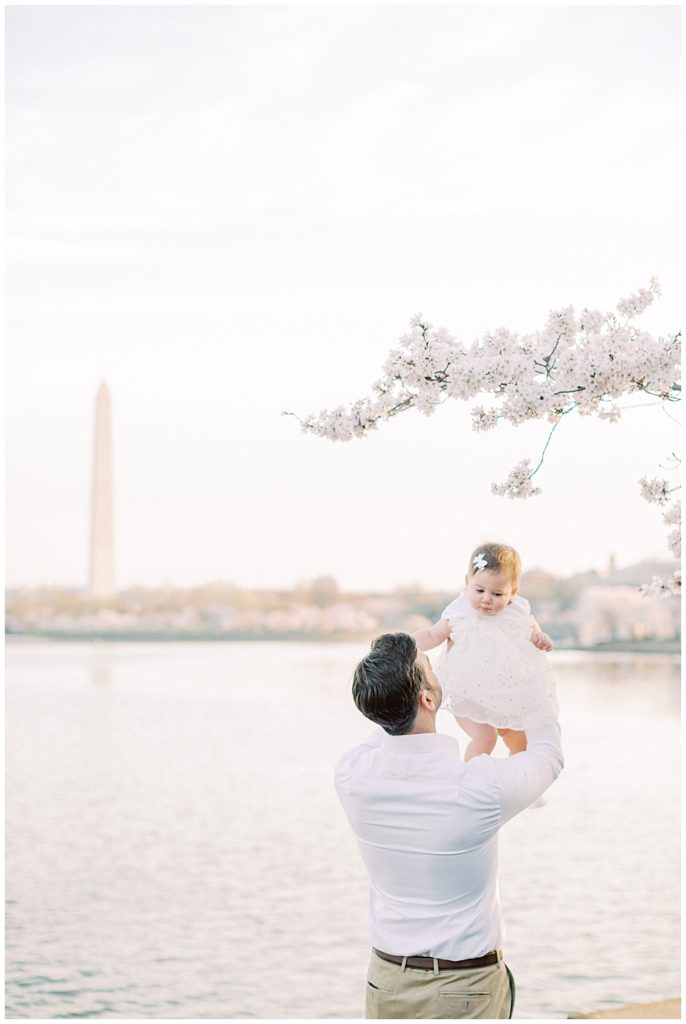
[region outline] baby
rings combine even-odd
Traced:
[[[558,707],[552,673],[543,652],[552,650],[553,645],[531,614],[529,603],[517,594],[521,573],[521,561],[517,552],[507,545],[487,543],[477,547],[469,558],[464,591],[445,608],[438,622],[413,634],[418,648],[425,652],[448,640],[447,650],[435,669],[444,691],[445,704],[471,739],[465,753],[465,761],[484,753],[491,753],[500,732],[512,754],[526,749],[525,729],[538,721],[557,719]]]

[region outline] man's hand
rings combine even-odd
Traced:
[[[538,629],[534,629],[532,632],[531,639],[532,643],[540,650],[545,651],[551,651],[553,648],[553,644],[550,637],[545,633]]]

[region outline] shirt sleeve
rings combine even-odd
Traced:
[[[549,722],[527,730],[527,751],[504,758],[493,759],[501,814],[499,824],[503,824],[532,803],[556,780],[564,765],[560,728],[557,722]]]

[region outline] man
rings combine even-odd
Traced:
[[[501,957],[502,922],[497,883],[498,830],[505,822],[536,800],[561,772],[563,761],[558,724],[554,723],[528,731],[528,750],[505,759],[483,755],[463,763],[456,739],[436,732],[436,717],[443,695],[427,658],[407,633],[381,635],[355,670],[352,695],[360,712],[382,727],[340,759],[334,772],[337,792],[357,840],[369,877],[369,923],[373,947],[366,989],[366,1018],[479,1018],[496,1019],[512,1017],[515,984]]]

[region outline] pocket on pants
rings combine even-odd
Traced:
[[[370,979],[367,979],[367,984],[368,988],[376,992],[390,993],[394,990],[383,986]]]
[[[499,1019],[508,1017],[510,987],[505,965],[500,961],[497,965],[461,972],[450,972],[441,985],[434,1001],[438,1015],[444,1018],[452,1017],[458,1019]]]
[[[366,978],[366,1017],[374,1019],[384,1019],[404,1017],[403,995],[406,985],[406,975],[401,972],[399,966],[384,961],[372,950]]]
[[[397,968],[390,968],[388,964],[373,954],[367,973],[367,992],[378,992],[386,994],[391,994],[394,990],[393,981]]]
[[[383,1019],[387,1018],[387,1013],[384,1008],[383,1001],[392,994],[390,989],[385,989],[378,986],[373,982],[368,979],[366,989],[366,994],[365,1015],[366,1019]]]
[[[492,993],[473,992],[473,993],[443,991],[438,994],[438,1002],[441,1012],[440,1017],[445,1018],[468,1019],[491,1018],[491,1010]]]

